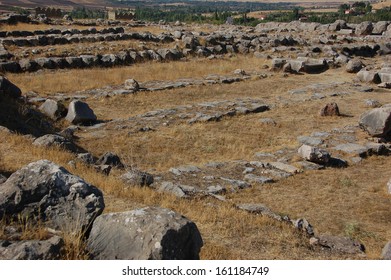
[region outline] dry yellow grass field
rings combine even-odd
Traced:
[[[70,171],[101,189],[105,194],[106,212],[124,211],[147,205],[154,205],[170,208],[184,215],[195,222],[200,230],[205,243],[201,253],[202,259],[335,259],[355,257],[331,253],[309,246],[308,239],[287,225],[268,218],[239,211],[234,207],[235,203],[263,203],[276,212],[308,219],[318,234],[324,233],[355,238],[365,244],[368,258],[377,260],[385,243],[391,239],[391,198],[386,192],[386,183],[391,176],[391,172],[385,167],[391,164],[391,157],[373,157],[365,160],[360,164],[343,169],[329,169],[307,172],[264,186],[258,186],[227,196],[227,202],[221,202],[212,198],[180,199],[168,194],[158,193],[148,188],[134,188],[126,186],[114,173],[107,177],[80,163],[73,166],[67,165],[73,155],[60,150],[31,147],[31,140],[23,136],[0,132],[0,171],[10,173],[30,162],[45,158],[64,166]],[[227,118],[219,122],[173,125],[143,134],[130,135],[125,131],[111,131],[108,135],[97,138],[88,130],[79,130],[77,144],[97,156],[107,151],[112,151],[120,155],[126,164],[148,171],[163,172],[174,166],[186,164],[200,165],[212,161],[252,160],[255,152],[273,152],[285,148],[294,148],[298,146],[297,137],[317,131],[328,131],[350,125],[356,125],[359,115],[366,110],[363,101],[369,94],[361,92],[306,102],[289,102],[293,97],[288,91],[316,83],[351,82],[353,77],[342,69],[331,69],[320,75],[286,75],[267,71],[268,77],[228,85],[198,86],[155,92],[143,92],[133,95],[104,98],[90,98],[86,100],[101,120],[123,119],[152,110],[209,101],[228,100],[247,97],[261,99],[276,106],[264,113]],[[247,56],[239,56],[220,60],[194,60],[187,62],[151,63],[119,68],[32,73],[6,76],[13,82],[21,87],[24,93],[34,91],[45,97],[61,91],[71,95],[77,91],[112,85],[120,85],[130,77],[142,82],[153,80],[171,80],[187,77],[200,77],[210,74],[229,74],[236,68],[261,71],[268,61]],[[337,102],[344,117],[319,117],[319,110],[326,102]],[[68,258],[84,258],[78,239],[65,240],[69,249]],[[389,93],[385,91],[376,91],[376,99],[383,103],[389,103]],[[268,126],[258,122],[261,117],[274,118],[277,126]],[[362,132],[358,137],[365,139],[366,135]]]

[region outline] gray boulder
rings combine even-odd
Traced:
[[[148,207],[127,212],[106,214],[97,218],[94,222],[87,244],[88,249],[91,254],[93,259],[108,260],[120,259],[125,260],[195,260],[199,259],[199,253],[203,243],[200,233],[196,225],[191,221],[177,213],[168,209],[153,207]]]
[[[385,67],[387,68],[382,68],[378,73],[380,80],[383,83],[391,83],[391,67]]]
[[[386,260],[391,260],[391,241],[389,242],[385,245],[385,246],[382,251],[381,258],[381,259]]]
[[[14,98],[19,98],[21,95],[21,90],[15,85],[9,81],[9,80],[2,76],[0,76],[0,95],[5,95]]]
[[[331,158],[330,154],[326,151],[318,148],[307,145],[302,145],[298,150],[299,155],[304,159],[309,161],[312,162],[322,164],[327,164]]]
[[[364,66],[364,65],[361,60],[357,59],[351,59],[347,64],[345,68],[348,73],[358,73]]]
[[[371,34],[373,30],[373,26],[372,22],[366,21],[357,25],[355,29],[355,34],[360,35],[369,35]]]
[[[119,156],[114,153],[110,152],[108,152],[104,154],[98,159],[97,163],[101,165],[108,165],[114,167],[123,168],[124,166],[119,157]]]
[[[42,221],[47,222],[49,226],[65,231],[77,232],[81,230],[87,230],[91,225],[95,218],[103,212],[104,206],[103,195],[101,191],[78,177],[73,175],[63,168],[47,160],[41,160],[29,164],[11,175],[6,182],[1,185],[0,196],[0,219],[5,216],[10,216],[15,218],[28,217]]]
[[[389,22],[387,21],[380,21],[376,23],[375,23],[373,27],[372,34],[379,35],[383,35],[381,34],[384,34],[382,33],[387,31],[387,26],[388,28]]]
[[[88,124],[96,121],[98,119],[97,118],[93,111],[88,105],[87,103],[81,101],[75,100],[69,104],[68,113],[65,119],[74,124]]]
[[[54,134],[48,134],[37,138],[33,141],[33,145],[37,146],[50,147],[56,146],[69,151],[73,152],[77,152],[78,149],[76,145],[74,144],[69,140],[62,136]]]
[[[358,79],[362,82],[369,83],[380,83],[380,78],[378,73],[373,71],[362,70],[357,73],[357,75]]]
[[[373,109],[362,114],[359,121],[359,126],[366,131],[372,136],[379,137],[387,137],[391,129],[391,103],[382,107]]]
[[[128,184],[135,186],[149,186],[154,183],[154,178],[151,174],[134,169],[129,171],[121,176],[122,180],[126,182]]]
[[[61,255],[61,251],[64,245],[64,241],[58,236],[54,236],[47,240],[32,240],[14,241],[0,240],[0,260],[56,260],[60,259]]]
[[[282,69],[282,67],[286,64],[286,60],[281,58],[274,58],[272,61],[271,70],[278,70]]]
[[[66,116],[67,111],[65,107],[61,102],[49,99],[47,99],[39,108],[39,110],[49,117],[54,120],[57,120]]]

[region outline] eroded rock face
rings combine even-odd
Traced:
[[[1,185],[0,194],[0,218],[6,215],[12,217],[25,216],[47,221],[49,225],[57,229],[75,231],[88,228],[97,216],[101,214],[104,208],[103,194],[100,190],[86,182],[77,176],[73,175],[63,168],[47,160],[41,160],[29,164],[11,175],[6,182]]]
[[[106,214],[97,218],[94,223],[88,241],[88,248],[94,259],[101,259],[145,260],[149,259],[154,260],[193,259],[199,259],[199,253],[203,243],[201,236],[195,224],[191,221],[177,213],[168,209],[152,207],[148,207],[127,212]]]
[[[366,112],[361,115],[359,122],[360,127],[367,131],[371,136],[380,137],[387,137],[391,130],[391,104],[387,104],[380,108],[376,108]]]

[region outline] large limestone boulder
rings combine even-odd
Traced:
[[[21,90],[15,85],[9,81],[9,80],[2,76],[0,76],[0,96],[3,95],[4,95],[15,98],[19,98],[21,95]]]
[[[347,64],[345,68],[348,73],[358,73],[364,66],[364,65],[361,60],[357,59],[351,59]]]
[[[381,107],[373,109],[364,113],[360,117],[359,124],[361,128],[367,131],[371,136],[380,137],[387,137],[391,130],[391,104],[387,104]]]
[[[97,218],[94,223],[87,244],[88,249],[94,259],[109,260],[115,259],[130,260],[162,260],[187,259],[192,260],[199,259],[199,253],[203,243],[200,233],[193,222],[173,211],[168,209],[153,207],[148,207],[127,212],[106,214]]]
[[[376,23],[375,23],[373,27],[372,33],[376,35],[382,35],[384,31],[385,32],[387,31],[387,27],[388,27],[390,23],[387,21],[380,21]]]
[[[97,118],[93,111],[88,105],[87,103],[78,100],[74,100],[69,104],[68,113],[65,119],[74,124],[86,124],[91,123],[97,120]]]
[[[373,30],[373,26],[372,22],[366,21],[357,25],[355,29],[355,34],[360,35],[369,35],[371,34]]]
[[[374,71],[360,70],[357,74],[358,79],[362,82],[369,83],[381,83],[380,78],[378,73]]]
[[[61,251],[64,245],[64,241],[58,236],[54,236],[47,240],[30,240],[16,241],[0,240],[0,260],[55,260],[60,259],[61,255]]]
[[[69,231],[77,231],[89,228],[95,218],[101,214],[104,208],[104,204],[102,192],[98,189],[77,176],[73,175],[63,168],[47,160],[41,160],[29,164],[11,175],[6,182],[1,185],[0,192],[0,219],[5,216],[18,217],[27,217],[39,219],[48,222],[49,226],[62,230]]]
[[[65,106],[60,102],[55,100],[47,99],[39,108],[39,110],[49,117],[54,120],[57,120],[65,116],[67,112]]]
[[[384,67],[386,68],[382,68],[378,73],[380,79],[382,83],[391,83],[391,68],[389,67]]]

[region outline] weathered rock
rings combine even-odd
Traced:
[[[92,154],[88,153],[80,153],[77,155],[77,159],[86,164],[93,164],[95,163],[95,159]]]
[[[244,177],[245,180],[251,183],[255,183],[262,184],[269,183],[273,182],[273,179],[263,176],[259,176],[252,174],[246,174]]]
[[[74,124],[89,124],[96,121],[98,119],[97,118],[93,111],[88,105],[87,103],[81,101],[75,100],[69,104],[68,112],[65,119]]]
[[[374,71],[360,70],[357,74],[358,79],[363,82],[370,83],[380,83],[380,78],[378,73]]]
[[[376,108],[381,107],[381,103],[378,100],[368,99],[366,100],[365,101],[365,105],[368,107],[372,108]]]
[[[0,260],[56,260],[60,259],[61,255],[61,251],[64,245],[64,241],[58,236],[54,236],[47,240],[36,240],[16,241],[12,241],[0,240]]]
[[[285,65],[286,61],[285,59],[278,58],[274,58],[272,61],[271,70],[278,70],[283,69],[281,68]]]
[[[47,99],[38,109],[46,115],[55,120],[57,120],[63,117],[66,115],[67,111],[65,107],[61,102],[49,99]]]
[[[324,106],[320,111],[320,116],[340,116],[339,108],[337,104],[333,102],[334,103],[329,103]]]
[[[340,151],[341,151],[347,154],[356,155],[362,157],[366,157],[368,154],[369,148],[365,146],[353,143],[344,143],[346,144],[341,144],[334,147],[335,150]]]
[[[0,196],[0,219],[6,215],[14,217],[33,217],[42,221],[47,221],[50,226],[65,231],[74,231],[85,230],[89,228],[95,218],[102,213],[104,206],[103,196],[101,191],[78,177],[73,175],[63,168],[47,160],[41,160],[29,164],[11,175],[6,182],[1,185]]]
[[[387,31],[387,28],[389,24],[389,22],[385,21],[380,21],[376,23],[375,23],[373,27],[372,34],[378,35],[382,35],[383,33],[383,32]]]
[[[53,134],[48,134],[43,136],[39,137],[34,140],[33,145],[37,146],[50,147],[56,146],[72,152],[77,152],[78,150],[77,146],[70,141],[64,137],[59,135]]]
[[[391,106],[384,105],[380,108],[376,108],[371,110],[364,113],[360,116],[359,124],[361,128],[368,132],[371,136],[380,137],[386,138],[391,130]]]
[[[300,172],[301,171],[297,168],[289,164],[284,163],[280,162],[271,162],[268,164],[274,168],[281,170],[288,173],[295,174]]]
[[[171,210],[153,207],[148,207],[127,212],[106,214],[97,218],[94,223],[88,241],[88,247],[93,259],[108,260],[120,259],[125,260],[178,260],[182,259],[195,260],[199,259],[199,253],[203,243],[201,236],[195,224],[186,218]]]
[[[97,163],[101,165],[109,165],[113,167],[123,168],[124,166],[119,157],[119,156],[114,153],[110,152],[108,152],[104,154],[98,159]]]
[[[327,164],[330,159],[330,155],[327,151],[314,147],[307,145],[302,145],[298,150],[299,155],[304,159],[305,159],[312,162],[320,164]]]
[[[383,83],[391,83],[391,67],[386,67],[388,68],[382,68],[378,73],[380,80]]]
[[[0,76],[0,93],[13,98],[19,98],[21,95],[21,90],[15,85],[9,81],[9,80],[2,76]]]
[[[302,218],[295,220],[291,220],[292,223],[294,227],[306,234],[308,236],[313,236],[314,234],[313,226],[305,219],[303,218]]]
[[[140,88],[139,84],[136,80],[132,79],[129,79],[125,81],[125,89],[130,90],[134,92],[137,92]]]
[[[365,247],[362,244],[347,237],[343,237],[326,235],[321,235],[317,237],[317,241],[315,244],[329,249],[341,253],[347,254],[351,254],[364,255],[365,251]]]
[[[355,34],[360,35],[369,35],[371,34],[373,30],[373,26],[372,22],[366,21],[357,25],[355,29]]]
[[[345,68],[348,73],[358,73],[364,66],[364,65],[361,60],[357,59],[351,59],[347,64]]]
[[[389,241],[385,246],[382,251],[381,258],[381,259],[386,260],[391,260],[391,241]]]
[[[5,175],[0,174],[0,184],[4,183],[7,179],[7,177],[3,176]]]
[[[149,186],[154,183],[154,178],[151,174],[134,169],[133,169],[122,175],[121,178],[128,184],[135,186]]]
[[[174,168],[170,168],[170,170],[169,171],[175,175],[179,176],[183,174],[184,173],[197,173],[201,171],[198,167],[189,165],[187,166],[182,166]]]
[[[254,214],[261,214],[262,216],[266,216],[277,220],[280,221],[286,220],[287,222],[289,219],[287,216],[283,217],[271,211],[268,207],[263,204],[240,204],[235,206],[237,207],[237,208],[248,212]]]

